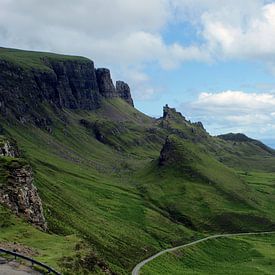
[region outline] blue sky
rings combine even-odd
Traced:
[[[42,2],[35,0],[0,0],[0,38],[3,46],[35,50],[42,50],[70,54],[84,55],[94,60],[97,67],[111,67],[113,80],[121,79],[129,83],[137,108],[150,116],[161,116],[162,106],[167,103],[176,108],[189,119],[194,121],[201,120],[210,134],[218,134],[228,132],[243,132],[252,137],[263,140],[274,146],[275,112],[275,1],[253,0],[124,0],[61,0],[57,1],[51,0]]]

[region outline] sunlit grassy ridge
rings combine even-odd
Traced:
[[[2,48],[0,46],[0,60],[9,62],[10,63],[22,69],[29,69],[27,70],[38,69],[44,71],[50,70],[51,69],[47,66],[46,66],[44,62],[45,58],[50,59],[58,60],[61,61],[72,60],[80,62],[89,62],[89,59],[82,57],[66,55],[62,55],[58,54],[41,52],[28,51],[16,50],[18,49]]]

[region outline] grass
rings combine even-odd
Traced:
[[[102,107],[94,111],[72,110],[61,109],[59,116],[45,103],[35,111],[52,121],[50,132],[28,124],[24,126],[11,118],[0,120],[6,138],[13,138],[17,141],[23,159],[33,167],[35,183],[43,202],[44,212],[50,230],[49,234],[41,232],[16,217],[3,214],[0,240],[19,242],[42,251],[37,258],[61,270],[65,267],[60,263],[63,257],[75,257],[75,262],[70,264],[78,265],[75,247],[79,242],[84,242],[91,257],[92,262],[97,259],[114,272],[127,275],[138,262],[162,249],[186,242],[210,233],[262,230],[268,230],[274,227],[274,156],[272,151],[267,151],[255,143],[226,141],[209,135],[198,125],[190,123],[178,114],[167,120],[149,118],[120,99],[111,99],[102,101]],[[45,57],[63,61],[70,59],[79,62],[90,62],[84,58],[0,48],[0,59],[12,62],[16,66],[26,70],[47,70],[43,61]],[[159,166],[159,154],[168,135],[171,142],[168,162]],[[1,157],[0,168],[0,182],[4,185],[7,165],[21,161]],[[98,267],[94,272],[101,273]]]
[[[255,228],[264,229],[272,226],[271,198],[265,201],[265,207],[258,206],[266,197],[252,186],[245,184],[233,169],[228,168],[217,160],[202,146],[190,141],[182,141],[177,135],[173,137],[176,147],[175,149],[180,159],[189,158],[187,162],[181,161],[179,167],[172,162],[170,166],[161,168],[156,164],[167,130],[155,126],[152,120],[129,108],[127,104],[119,100],[105,102],[104,106],[96,112],[76,112],[66,111],[67,124],[51,113],[54,125],[52,134],[35,127],[17,125],[12,127],[3,121],[7,134],[16,139],[25,159],[31,164],[35,173],[35,183],[42,198],[46,218],[54,235],[50,234],[41,248],[48,243],[43,261],[60,268],[61,257],[74,254],[74,249],[60,249],[71,235],[83,240],[96,255],[105,262],[109,269],[120,274],[127,274],[138,261],[164,248],[190,241],[206,232],[235,231]],[[37,234],[29,234],[24,238],[18,235],[22,227],[15,223],[11,228],[7,227],[9,238],[34,247],[40,246],[40,239]],[[109,138],[106,143],[98,141],[91,130],[79,123],[81,119],[99,123],[100,130]],[[57,249],[64,251],[62,255],[49,248],[53,239]],[[230,228],[223,226],[228,219],[233,222]],[[71,241],[71,248],[75,245],[75,241]],[[118,150],[119,144],[124,150]]]
[[[190,141],[183,141],[177,135],[173,137],[179,159],[189,158],[187,162],[181,161],[179,167],[172,162],[170,166],[161,168],[157,164],[157,159],[166,135],[166,130],[155,126],[153,121],[136,111],[120,100],[105,101],[103,108],[94,112],[76,112],[66,111],[67,124],[51,113],[54,125],[52,134],[35,127],[25,127],[21,125],[11,126],[6,125],[5,129],[9,135],[16,139],[25,159],[29,161],[35,172],[35,183],[42,198],[45,214],[50,229],[57,237],[55,246],[63,245],[63,240],[74,236],[85,241],[93,252],[106,262],[109,269],[120,274],[127,274],[138,261],[164,248],[190,241],[206,232],[235,231],[255,228],[264,229],[272,226],[271,200],[266,200],[264,208],[258,206],[266,197],[251,186],[246,184],[234,171],[221,163],[202,146]],[[15,224],[8,238],[34,247],[40,243],[37,235],[29,235],[25,238],[18,237],[17,233],[21,229]],[[79,123],[81,119],[98,123],[101,131],[108,138],[106,143],[98,141],[91,130]],[[60,267],[60,257],[73,254],[75,250],[64,250],[64,256],[49,250],[46,257],[41,259],[47,262],[52,257],[50,264]],[[233,222],[229,227],[224,225],[228,219]],[[120,145],[124,150],[118,150]]]
[[[57,259],[64,257],[64,256],[73,255],[75,245],[81,240],[75,235],[69,235],[65,237],[54,234],[50,234],[42,232],[29,224],[26,223],[19,218],[10,213],[11,212],[0,205],[0,211],[1,217],[0,228],[1,232],[0,237],[0,242],[5,242],[9,243],[11,242],[20,243],[25,245],[34,249],[38,254],[35,258],[40,261],[45,263],[55,268],[60,268],[57,263]]]
[[[275,262],[275,254],[274,250],[275,240],[275,235],[267,235],[263,236],[236,237],[232,238],[222,238],[209,240],[199,244],[179,250],[175,252],[163,255],[150,262],[142,268],[141,274],[147,275],[154,274],[195,274],[205,275],[216,274],[245,274],[249,275],[264,274],[274,274]]]
[[[56,234],[65,236],[76,235],[84,240],[99,257],[103,258],[110,268],[120,274],[126,274],[135,264],[138,259],[142,259],[145,255],[149,255],[162,248],[168,246],[175,241],[184,241],[193,237],[195,233],[183,225],[176,224],[167,217],[162,214],[161,210],[143,201],[141,196],[135,186],[135,180],[132,176],[134,168],[144,165],[148,160],[148,155],[155,157],[157,151],[150,146],[138,149],[129,147],[127,153],[117,153],[113,147],[99,142],[85,128],[80,126],[79,119],[86,115],[67,112],[67,116],[71,123],[64,128],[57,119],[55,123],[56,127],[51,135],[45,131],[32,127],[27,128],[20,126],[8,128],[9,134],[17,140],[25,158],[29,160],[35,172],[35,183],[42,198],[45,214],[50,230]],[[53,254],[57,262],[60,260],[59,254]],[[129,166],[129,172],[125,173],[125,164]],[[90,119],[88,112],[85,119]],[[25,238],[20,241],[25,244]],[[139,150],[139,156],[135,156]]]
[[[273,215],[274,207],[274,194],[272,193],[268,196],[260,191],[250,184],[246,184],[246,179],[242,178],[232,169],[219,162],[212,156],[206,153],[205,149],[199,145],[178,139],[177,137],[170,137],[170,152],[166,164],[160,167],[155,163],[140,175],[141,187],[147,199],[162,209],[166,209],[172,218],[177,221],[190,226],[197,230],[204,232],[230,232],[256,230],[269,230],[274,228],[274,219]]]
[[[47,71],[51,69],[45,64],[43,60],[47,58],[48,59],[52,59],[63,62],[70,60],[80,62],[85,62],[83,63],[89,62],[89,59],[83,57],[64,55],[57,54],[51,53],[40,52],[28,51],[6,48],[1,48],[0,46],[0,59],[11,63],[14,65],[26,70],[31,70],[35,69],[43,71]]]

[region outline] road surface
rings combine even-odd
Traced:
[[[135,266],[135,267],[132,272],[132,275],[138,275],[141,268],[146,264],[156,258],[166,253],[175,251],[179,249],[198,244],[198,243],[206,241],[210,239],[214,239],[224,237],[244,236],[249,235],[258,235],[271,234],[275,234],[275,231],[270,231],[272,232],[256,232],[242,233],[224,234],[220,234],[207,237],[194,241],[190,243],[175,247],[164,250],[144,260]]]
[[[1,257],[0,266],[0,274],[3,275],[37,275],[42,274],[38,272],[33,270],[31,267],[25,266],[15,261],[8,262],[2,258]]]

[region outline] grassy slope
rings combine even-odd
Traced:
[[[53,232],[66,235],[76,234],[84,238],[97,253],[108,262],[112,270],[122,273],[131,269],[138,259],[142,259],[145,255],[149,255],[166,246],[175,240],[186,241],[193,236],[192,231],[179,224],[175,224],[162,214],[160,210],[143,201],[137,189],[132,174],[134,169],[144,165],[150,158],[155,158],[158,153],[155,146],[141,147],[138,151],[136,146],[128,152],[118,153],[111,147],[98,142],[84,127],[80,127],[79,120],[84,117],[91,120],[99,115],[82,112],[78,114],[68,112],[67,116],[70,120],[70,125],[65,127],[56,118],[55,127],[52,135],[36,128],[17,126],[8,129],[10,135],[14,137],[18,142],[19,147],[23,150],[24,157],[30,161],[35,171],[35,182],[44,203],[45,215]],[[119,100],[112,104],[106,102],[108,111],[118,108],[123,109],[129,106]],[[35,241],[30,236],[30,242]],[[99,118],[105,117],[102,113]]]
[[[173,142],[174,147],[171,154],[174,159],[168,164],[161,167],[154,165],[143,174],[142,173],[144,194],[157,205],[164,209],[170,209],[170,213],[176,219],[184,221],[193,224],[194,228],[201,230],[213,230],[217,232],[224,231],[240,231],[268,229],[274,228],[274,192],[264,194],[253,186],[248,184],[233,170],[228,168],[206,152],[204,147],[178,138],[174,136],[169,138]]]
[[[198,274],[202,275],[219,274],[245,274],[249,275],[264,274],[274,274],[275,264],[275,253],[274,253],[275,237],[273,234],[268,236],[256,236],[227,238],[223,238],[207,241],[194,246],[183,249],[173,253],[166,254],[158,258],[151,262],[143,268],[141,274],[147,275],[154,274],[188,274],[193,275]]]
[[[73,254],[71,248],[78,242],[78,238],[84,239],[89,245],[109,266],[112,270],[121,274],[126,273],[139,261],[161,249],[175,244],[187,242],[205,232],[221,231],[258,230],[269,228],[274,220],[274,195],[272,183],[268,186],[253,183],[254,175],[272,180],[273,174],[265,174],[273,170],[274,157],[251,144],[235,144],[211,137],[200,128],[184,121],[178,116],[175,121],[170,121],[168,127],[159,127],[157,122],[137,111],[121,100],[111,100],[105,102],[101,109],[94,112],[74,111],[65,111],[69,122],[65,124],[48,109],[49,114],[54,122],[52,134],[34,127],[10,124],[0,121],[10,135],[17,140],[25,158],[31,163],[35,172],[35,182],[44,203],[45,213],[51,231],[61,236],[45,234],[33,229],[34,233],[30,235],[24,233],[30,226],[22,222],[7,223],[2,239],[16,240],[43,250],[40,259],[56,266],[61,255],[56,254],[46,243],[56,242],[56,249],[69,245],[67,250],[62,248],[64,256]],[[33,67],[44,70],[42,57],[48,56],[59,59],[76,58],[43,53],[21,52],[16,50],[0,49],[0,57],[28,69]],[[182,163],[161,168],[156,163],[166,135],[175,134],[176,150]],[[92,130],[79,124],[80,119],[97,124],[106,138],[104,143],[97,141]],[[238,174],[227,166],[238,167]],[[45,239],[44,244],[39,242],[41,233]]]
[[[203,160],[188,163],[192,165],[191,171],[197,171],[204,176],[192,179],[178,169],[170,168],[161,172],[153,160],[158,158],[161,144],[153,142],[137,143],[131,141],[136,140],[145,141],[147,133],[146,128],[155,127],[151,120],[130,108],[121,100],[107,102],[102,109],[94,113],[66,111],[70,122],[66,127],[57,117],[54,122],[55,126],[52,135],[36,128],[17,126],[8,129],[10,135],[16,139],[26,159],[30,161],[35,171],[35,183],[43,199],[46,217],[53,232],[68,236],[75,234],[87,241],[95,252],[108,263],[112,270],[123,273],[132,268],[134,264],[143,258],[171,245],[187,242],[197,234],[191,230],[198,229],[202,231],[235,231],[255,228],[249,216],[268,216],[270,213],[259,213],[249,195],[253,196],[262,204],[261,193],[247,193],[247,188],[233,172],[195,145],[191,143],[181,143],[181,150],[186,150],[187,154]],[[83,118],[90,121],[104,120],[111,116],[116,121],[132,121],[131,126],[132,130],[109,136],[114,139],[112,144],[121,142],[127,150],[122,152],[115,150],[113,146],[100,143],[94,137],[90,131],[79,125],[79,120]],[[248,215],[248,221],[241,224],[238,216],[230,229],[221,227],[224,222],[223,213]],[[36,243],[36,235],[21,241],[27,244]],[[103,130],[108,132],[116,122],[109,122]],[[47,255],[43,260],[47,262],[51,252],[47,250]],[[265,228],[265,224],[260,224],[258,230]],[[206,183],[205,178],[209,179],[213,184]],[[265,206],[270,207],[269,200]]]
[[[59,268],[57,260],[65,256],[74,256],[74,246],[81,241],[76,235],[69,235],[65,237],[54,234],[49,234],[42,232],[39,230],[21,220],[20,218],[16,217],[7,210],[0,205],[0,217],[1,215],[0,228],[1,232],[0,237],[0,243],[5,242],[9,243],[11,242],[20,243],[32,248],[39,254],[35,257],[36,259],[46,263],[55,268]]]
[[[208,241],[205,243],[197,245],[191,248],[187,248],[173,254],[169,254],[162,256],[146,265],[143,270],[142,274],[158,274],[160,270],[164,274],[250,274],[274,274],[274,259],[275,261],[274,247],[275,237],[274,236],[237,238],[231,239],[221,239]],[[259,172],[244,172],[239,172],[240,177],[254,190],[255,194],[263,193],[265,198],[274,197],[275,193],[274,187],[275,173]],[[274,207],[272,201],[265,200],[261,200],[260,209],[269,210],[272,214]]]

